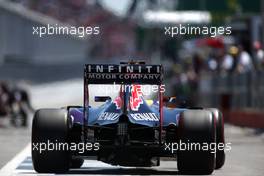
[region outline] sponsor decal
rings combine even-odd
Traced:
[[[141,104],[143,104],[143,102],[142,95],[143,97],[142,90],[142,86],[140,85],[132,85],[130,100],[130,109],[133,111],[138,111]]]
[[[87,65],[87,69],[88,73],[149,73],[160,73],[161,66],[159,65],[142,65],[144,66],[138,65]]]
[[[132,113],[134,114],[130,114],[133,119],[137,121],[159,121],[159,119],[156,115],[155,113]]]
[[[92,73],[88,74],[88,79],[113,79],[128,80],[133,79],[138,80],[143,79],[143,80],[145,79],[156,80],[160,78],[160,75],[158,74],[124,74],[108,73]]]
[[[120,83],[131,82],[131,80],[137,82],[143,81],[147,82],[152,83],[154,82],[158,84],[161,81],[162,77],[161,75],[162,69],[161,65],[97,65],[89,64],[91,65],[86,65],[86,77],[89,81],[90,83],[99,82],[107,83],[108,82],[116,82]]]
[[[103,114],[102,112],[98,118],[98,120],[107,120],[114,121],[115,120],[119,117],[119,113],[114,113],[110,112],[112,113],[108,112],[104,112]]]
[[[113,102],[115,105],[118,111],[119,109],[120,111],[122,104],[122,100],[120,96],[119,96],[116,98],[115,99]]]
[[[136,121],[159,121],[159,119],[155,113],[133,113],[129,114],[131,118],[132,118]],[[98,120],[107,121],[113,121],[117,120],[120,114],[118,113],[106,112],[104,112],[99,115]]]

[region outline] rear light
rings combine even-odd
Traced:
[[[127,135],[128,131],[128,124],[126,123],[118,123],[117,130],[117,135],[122,136]]]

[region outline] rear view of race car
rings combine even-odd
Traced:
[[[70,106],[60,109],[41,109],[36,112],[34,116],[32,128],[32,157],[34,168],[37,172],[44,173],[57,173],[66,172],[72,168],[79,168],[83,163],[85,158],[92,156],[96,156],[98,160],[114,165],[138,167],[144,167],[159,166],[160,162],[160,157],[169,157],[177,159],[177,167],[179,171],[183,173],[200,174],[211,174],[214,169],[219,169],[224,165],[225,157],[224,149],[225,145],[224,140],[224,129],[223,118],[220,111],[214,108],[208,109],[198,108],[194,109],[188,108],[178,108],[176,104],[172,106],[173,102],[163,97],[163,67],[160,65],[146,65],[141,62],[129,62],[118,65],[86,64],[84,70],[84,102],[83,106]],[[102,102],[102,106],[92,107],[89,103],[89,84],[115,84],[119,85],[119,95],[113,98],[106,96],[95,96],[95,101]],[[158,98],[153,100],[145,99],[142,89],[144,85],[156,85]],[[39,150],[41,146],[53,146],[52,150],[47,149]],[[85,146],[85,149],[80,151],[79,146]]]

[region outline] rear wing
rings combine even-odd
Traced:
[[[158,85],[162,85],[163,79],[163,69],[162,65],[147,65],[140,63],[135,64],[131,63],[126,63],[124,64],[117,65],[113,64],[86,64],[84,67],[84,114],[83,120],[84,122],[83,129],[84,139],[88,138],[87,134],[88,130],[89,106],[89,94],[88,85],[91,84],[139,84]],[[163,93],[161,90],[161,86],[159,86],[159,106],[160,122],[159,141],[161,146],[162,140],[162,135],[163,113]]]
[[[84,78],[86,83],[89,84],[143,84],[158,85],[162,83],[163,77],[163,69],[161,65],[147,65],[139,64],[135,65],[129,64],[112,65],[104,64],[86,64],[84,70]]]

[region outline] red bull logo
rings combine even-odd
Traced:
[[[130,109],[133,111],[138,111],[139,108],[141,104],[143,104],[142,96],[143,96],[142,92],[141,85],[132,85],[131,93],[130,102]]]
[[[116,106],[116,107],[118,110],[121,109],[122,105],[122,100],[120,96],[116,97],[118,98],[114,98],[116,99],[113,101]]]

